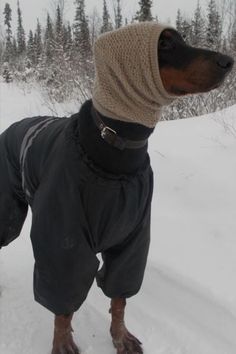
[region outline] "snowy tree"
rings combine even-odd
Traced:
[[[219,14],[215,0],[210,0],[208,4],[208,21],[207,25],[206,42],[207,47],[211,48],[212,49],[219,50],[221,46],[222,25],[221,19]]]
[[[27,57],[29,61],[28,62],[28,67],[30,62],[31,66],[33,66],[34,65],[36,61],[35,54],[36,50],[35,49],[35,45],[34,36],[32,30],[30,30],[29,33],[27,45]]]
[[[177,30],[181,35],[186,42],[190,44],[191,43],[192,35],[192,26],[190,22],[186,19],[184,19],[181,13],[180,9],[178,9],[177,13],[176,24],[176,28]]]
[[[184,19],[182,23],[182,33],[183,37],[187,43],[191,44],[192,36],[192,27],[190,21],[189,21],[186,19]]]
[[[3,14],[4,14],[4,23],[6,27],[6,42],[5,47],[4,60],[7,62],[9,62],[11,57],[12,57],[12,49],[13,51],[12,44],[12,31],[11,27],[12,15],[12,11],[10,5],[7,3],[6,3]]]
[[[14,59],[17,55],[17,41],[15,37],[14,36],[12,42],[12,46],[13,50],[12,48],[13,57]]]
[[[122,27],[122,18],[121,7],[120,0],[117,0],[117,7],[115,13],[115,28],[117,29],[121,27]]]
[[[85,13],[85,5],[84,0],[76,0],[76,13],[73,27],[74,33],[74,47],[75,51],[80,57],[80,58],[84,60],[87,57],[91,56],[92,51],[91,50],[90,38],[89,31],[88,21],[86,16]]]
[[[45,32],[44,39],[44,43],[46,62],[48,63],[52,61],[54,51],[53,47],[54,37],[53,26],[51,18],[49,14],[47,14],[47,20]]]
[[[38,19],[37,20],[37,26],[35,36],[35,55],[36,63],[38,64],[40,62],[43,50],[42,37],[42,31],[41,26]]]
[[[45,41],[50,40],[54,40],[54,34],[52,21],[50,16],[48,12],[47,15],[47,19],[45,32],[44,39]]]
[[[66,27],[64,24],[63,29],[63,47],[66,53],[67,52],[69,55],[71,52],[73,43],[72,36],[72,29],[70,24],[68,23]]]
[[[140,8],[139,11],[137,11],[135,19],[136,20],[140,21],[138,22],[148,21],[152,21],[153,19],[151,11],[152,4],[152,0],[140,0],[139,3]]]
[[[178,9],[177,13],[176,24],[176,28],[177,30],[181,35],[186,42],[190,44],[192,39],[192,27],[191,22],[186,19],[184,19],[181,13],[180,9]]]
[[[182,26],[183,20],[183,19],[180,9],[178,9],[177,13],[176,24],[176,28],[179,33],[182,34],[183,30]]]
[[[196,9],[194,13],[194,17],[192,21],[192,35],[191,44],[195,46],[202,47],[205,45],[205,22],[203,17],[201,8],[199,0],[198,0]]]
[[[18,22],[17,31],[17,45],[18,53],[21,54],[26,51],[25,33],[23,26],[22,15],[20,7],[19,0],[17,1],[17,5]]]
[[[3,71],[2,75],[4,79],[5,82],[8,83],[12,82],[13,80],[12,73],[9,66],[8,62],[5,62],[3,65]]]
[[[57,6],[56,14],[56,18],[55,35],[55,39],[57,43],[57,44],[62,45],[63,43],[63,22],[61,12],[61,10],[59,6]]]
[[[90,17],[89,25],[90,25],[91,46],[93,47],[94,43],[96,39],[99,35],[100,33],[101,25],[102,21],[100,16],[96,8],[95,7]]]
[[[108,32],[113,30],[113,28],[112,24],[110,20],[110,16],[108,10],[106,2],[106,0],[103,0],[103,21],[101,29],[101,33],[103,33]]]

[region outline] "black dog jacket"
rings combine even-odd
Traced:
[[[37,117],[25,119],[10,126],[0,137],[0,248],[7,245],[19,235],[27,214],[28,204],[32,210],[32,220],[31,237],[35,259],[34,278],[34,292],[36,301],[57,315],[75,312],[84,301],[95,277],[99,286],[108,297],[131,297],[139,291],[143,278],[148,252],[150,237],[150,212],[153,184],[153,178],[149,160],[145,164],[135,175],[116,175],[105,172],[93,163],[80,146],[79,137],[79,122],[83,111],[82,107],[79,113],[69,118]],[[98,270],[99,262],[96,256],[97,252],[102,254],[103,266]]]

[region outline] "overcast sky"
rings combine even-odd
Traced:
[[[158,15],[159,20],[162,22],[171,22],[174,26],[177,10],[179,7],[186,16],[191,16],[196,6],[197,0],[153,0],[153,15]],[[37,16],[41,23],[45,22],[47,10],[52,14],[53,5],[58,1],[56,0],[20,0],[20,6],[22,10],[23,18],[23,24],[27,33],[31,29],[35,29],[36,22]],[[131,18],[138,8],[138,0],[121,0],[123,16],[126,17]],[[89,16],[92,12],[95,6],[99,12],[102,13],[103,0],[85,0],[86,8],[86,12]],[[17,0],[0,0],[0,5],[1,15],[0,20],[3,21],[2,11],[7,1],[11,6],[13,11],[13,20],[16,21],[16,8]],[[67,7],[66,17],[72,21],[74,17],[74,0],[65,0],[67,4],[66,9]],[[112,5],[116,0],[107,0],[107,4],[112,12]],[[204,6],[207,0],[201,0],[201,4]]]

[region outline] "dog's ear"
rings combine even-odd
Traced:
[[[163,31],[159,39],[158,46],[158,50],[167,50],[172,49],[174,43],[173,42],[172,36],[170,31],[168,30],[164,30],[166,31]]]
[[[185,47],[187,45],[186,44],[183,38],[176,30],[172,29],[165,29],[161,34],[158,43],[158,49],[157,47],[158,55],[158,59],[160,68],[164,66],[168,63],[169,64],[170,62],[172,67],[178,64],[179,58],[176,58],[176,50],[174,49],[180,49],[181,51],[181,47]]]
[[[161,33],[158,44],[158,49],[161,50],[168,50],[172,49],[177,45],[186,45],[184,38],[175,30],[173,29],[166,29]]]

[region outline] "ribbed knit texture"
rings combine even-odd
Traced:
[[[111,118],[123,121],[138,123],[150,127],[154,127],[160,118],[162,106],[170,104],[175,98],[166,91],[162,83],[159,70],[158,57],[158,43],[161,32],[170,27],[162,25],[156,22],[141,22],[143,23],[132,24],[114,31],[103,34],[96,40],[94,47],[94,55],[96,72],[92,100],[95,107],[100,113]]]

